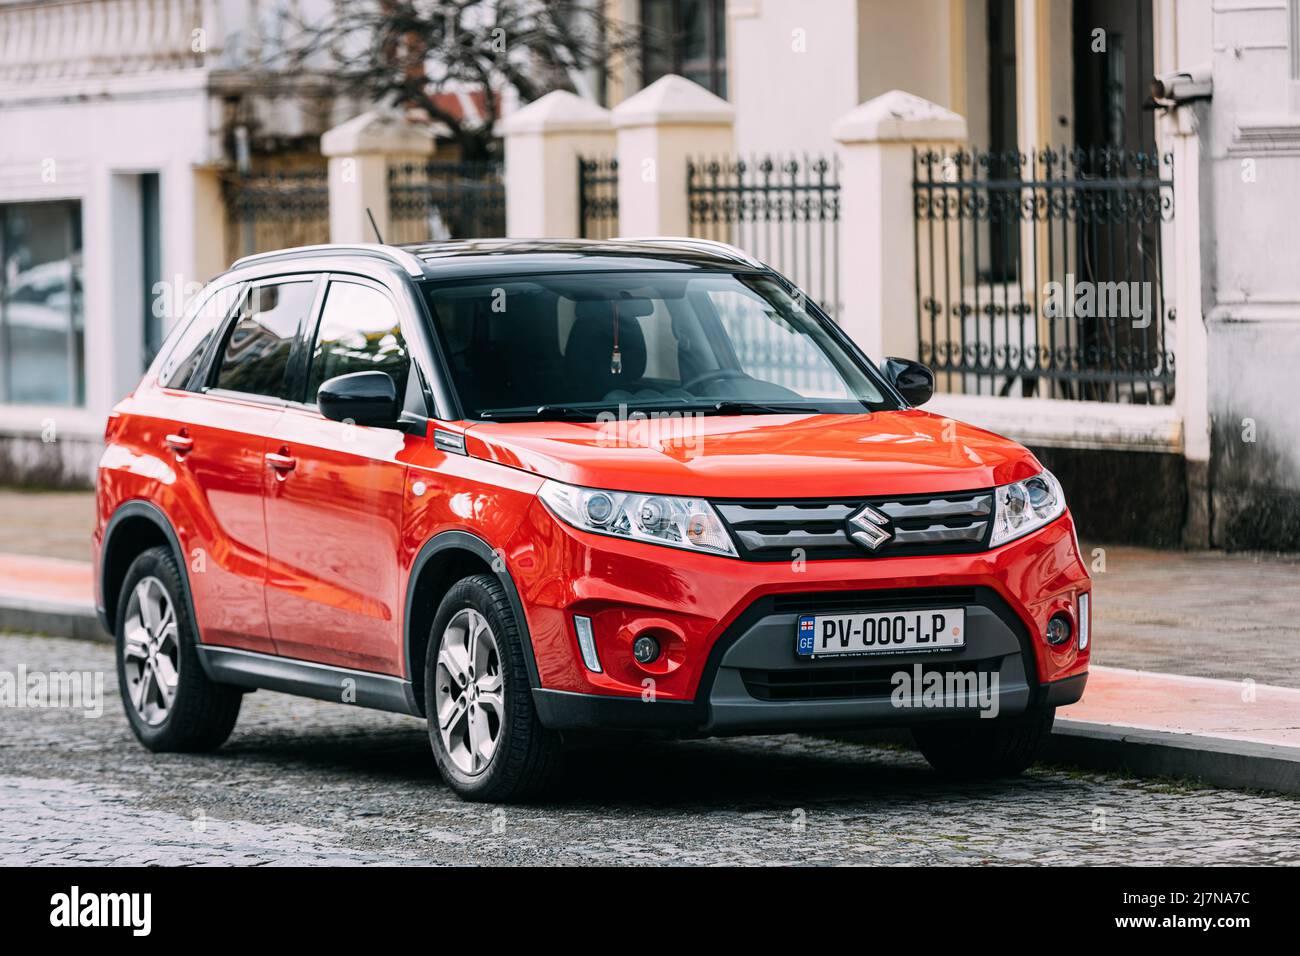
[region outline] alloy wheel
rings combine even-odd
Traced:
[[[136,712],[147,725],[155,726],[165,721],[174,703],[178,685],[180,661],[179,636],[175,605],[164,585],[156,576],[142,578],[131,593],[126,610],[124,633],[124,670],[129,698]]]
[[[443,633],[436,661],[435,684],[435,718],[445,750],[457,769],[468,775],[479,775],[488,767],[501,739],[504,716],[504,688],[499,648],[493,631],[482,614],[473,608],[463,608],[452,617]]]

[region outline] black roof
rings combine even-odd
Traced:
[[[291,248],[240,259],[234,267],[258,262],[295,259],[308,257],[361,255],[387,258],[402,266],[410,275],[437,280],[548,272],[583,271],[699,270],[752,271],[767,268],[744,252],[721,243],[688,238],[591,240],[581,239],[479,239],[393,245],[365,244],[334,244]]]

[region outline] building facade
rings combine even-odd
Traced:
[[[321,133],[357,110],[305,77],[280,77],[259,67],[273,38],[276,4],[225,0],[65,0],[0,3],[0,396],[0,481],[52,485],[85,484],[93,472],[108,411],[134,384],[198,284],[225,269],[234,248],[228,188],[239,173],[316,162],[324,170],[316,148]]]
[[[940,400],[939,405],[1015,434],[1018,417],[1026,420],[1022,435],[1067,482],[1099,531],[1109,515],[1120,539],[1143,540],[1142,527],[1162,529],[1150,543],[1296,550],[1300,545],[1300,417],[1293,412],[1300,345],[1300,261],[1286,233],[1300,205],[1300,5],[1294,0],[914,0],[905,4],[886,0],[728,0],[722,41],[715,39],[711,4],[660,0],[611,0],[611,13],[659,25],[682,50],[623,66],[611,88],[611,105],[632,94],[671,62],[691,62],[696,75],[723,78],[714,89],[735,107],[735,152],[738,157],[833,155],[835,122],[856,106],[894,89],[913,94],[964,118],[973,160],[987,162],[988,179],[1017,181],[1016,191],[1049,226],[1021,223],[1003,240],[978,225],[966,237],[991,247],[974,261],[968,248],[963,289],[933,308],[977,313],[992,299],[1038,314],[1028,327],[1042,350],[1048,333],[1043,305],[1052,278],[1078,287],[1134,284],[1155,301],[1156,327],[1145,316],[1128,328],[1078,325],[1083,352],[1105,334],[1129,358],[1128,381],[1112,386],[1079,384],[1075,392],[1034,384],[1034,396],[1090,398],[1111,407],[1049,415],[1056,433],[1042,429],[1043,406],[1023,402],[1010,408]],[[1033,259],[1052,238],[1057,211],[1068,221],[1109,181],[1114,187],[1095,224],[1067,231],[1052,275]],[[1061,157],[1124,156],[1120,161],[1085,159],[1058,210],[1056,188],[1021,185],[1043,179],[1045,149],[1058,159],[1051,183],[1061,176]],[[987,395],[977,375],[940,376],[941,389]],[[1180,75],[1171,96],[1153,97],[1153,80]],[[997,397],[1024,398],[1018,381],[1011,390],[993,388]],[[1153,226],[1141,205],[1160,203]],[[997,350],[997,326],[986,331]]]
[[[791,185],[791,209],[831,209],[832,232],[802,252],[845,279],[870,252],[853,221],[834,218],[843,182],[844,120],[866,103],[872,130],[918,108],[962,140],[916,150],[915,166],[888,179],[889,201],[905,211],[883,240],[908,253],[900,294],[880,307],[909,333],[896,339],[940,370],[935,409],[1022,438],[1062,477],[1092,534],[1101,539],[1296,551],[1300,539],[1300,430],[1294,369],[1300,361],[1300,263],[1288,233],[1300,205],[1300,0],[601,0],[610,16],[645,28],[641,56],[612,66],[598,88],[613,111],[661,76],[680,75],[725,100],[699,114],[728,124],[704,139],[739,160],[773,177],[789,157],[818,182]],[[232,237],[229,208],[231,172],[269,164],[323,168],[318,138],[362,110],[302,78],[279,77],[255,67],[273,37],[270,0],[70,0],[56,3],[0,2],[0,480],[83,484],[92,472],[105,415],[136,378],[185,300],[185,287],[215,273],[257,237]],[[671,176],[707,203],[707,166],[686,175],[674,166]],[[579,110],[590,143],[614,143],[613,130]],[[715,236],[751,246],[752,232],[726,226]],[[576,177],[567,166],[558,173],[566,190]]]

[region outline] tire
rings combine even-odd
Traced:
[[[559,777],[563,755],[559,735],[540,724],[533,702],[520,631],[505,591],[495,576],[480,574],[464,578],[451,587],[438,608],[432,628],[425,661],[425,705],[435,763],[446,782],[461,798],[471,801],[512,802],[539,797],[550,790]]]
[[[1019,715],[986,719],[978,718],[916,725],[911,730],[919,749],[934,769],[946,775],[962,778],[991,778],[1017,776],[1034,762],[1052,727],[1056,708],[1030,708]]]
[[[128,568],[118,600],[115,633],[117,677],[128,721],[141,745],[154,752],[200,752],[216,749],[228,739],[237,719],[243,695],[239,689],[210,681],[204,672],[196,648],[198,633],[190,614],[180,570],[171,549],[160,545],[140,553]],[[174,686],[169,703],[164,685]]]

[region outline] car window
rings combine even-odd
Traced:
[[[820,344],[778,313],[775,305],[748,288],[709,289],[705,293],[725,329],[741,369],[747,375],[791,390],[803,396],[841,400],[851,398],[851,393],[845,379],[837,373]]]
[[[197,387],[193,378],[211,342],[244,286],[241,282],[222,286],[210,286],[196,300],[196,307],[180,324],[172,346],[164,351],[158,377],[159,384],[167,388],[192,389]]]
[[[259,285],[252,288],[241,305],[225,343],[214,388],[279,398],[284,398],[288,363],[299,328],[311,311],[314,295],[315,283],[309,279]]]
[[[409,352],[401,331],[398,313],[386,294],[373,287],[352,282],[333,281],[328,289],[311,355],[308,379],[307,402],[314,402],[317,390],[323,382],[336,376],[361,371],[377,370],[386,372],[394,379],[399,395],[405,393],[410,365]]]
[[[626,406],[648,409],[735,404],[767,406],[755,413],[772,413],[772,407],[828,413],[853,413],[891,406],[872,373],[838,341],[828,327],[772,277],[751,274],[640,272],[534,275],[527,278],[432,284],[425,289],[455,389],[464,408],[471,413],[504,411],[521,415],[544,406],[575,406],[588,411]]]

